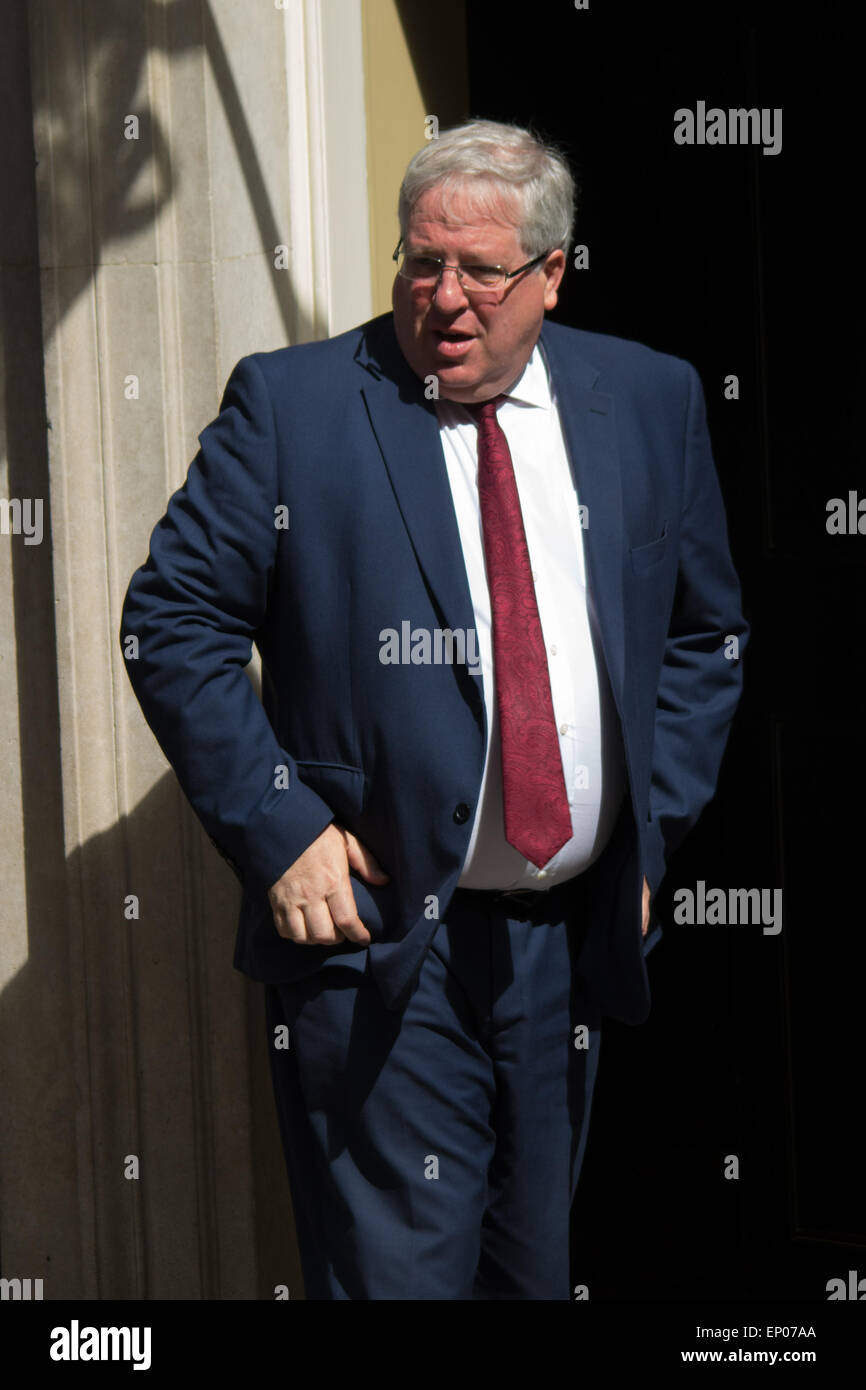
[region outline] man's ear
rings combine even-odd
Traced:
[[[566,261],[565,254],[560,248],[551,253],[541,267],[541,273],[545,277],[544,304],[545,310],[552,310],[558,302],[558,290],[565,271]]]

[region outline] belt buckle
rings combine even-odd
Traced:
[[[542,900],[545,892],[550,890],[539,890],[523,889],[501,890],[499,894],[499,898],[520,900],[525,899],[529,902]]]

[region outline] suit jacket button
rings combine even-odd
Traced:
[[[468,820],[470,813],[470,808],[466,803],[462,802],[455,807],[453,815],[454,821],[459,824],[463,824]]]

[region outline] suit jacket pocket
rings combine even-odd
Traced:
[[[396,882],[392,879],[386,884],[371,884],[364,880],[354,871],[350,871],[350,881],[360,919],[369,932],[373,943],[394,937],[399,913],[399,903]]]
[[[660,562],[666,554],[668,541],[668,531],[666,521],[661,536],[654,540],[642,545],[630,548],[630,555],[632,567],[636,573],[642,573]]]
[[[346,764],[295,759],[299,779],[318,794],[333,811],[336,819],[353,818],[360,814],[363,808],[366,778],[362,769]]]

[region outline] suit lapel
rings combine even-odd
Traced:
[[[439,607],[443,627],[470,629],[475,625],[473,607],[434,404],[424,399],[423,386],[403,357],[395,338],[391,314],[372,321],[357,358],[368,374],[362,389],[369,416],[417,559]],[[587,576],[595,604],[608,674],[618,702],[624,686],[624,639],[622,573],[623,537],[621,476],[612,396],[593,390],[600,371],[576,353],[559,325],[543,324],[541,339],[549,364],[579,502],[588,508],[585,548]]]
[[[435,407],[424,398],[423,386],[404,360],[391,328],[389,344],[381,319],[375,325],[382,325],[376,345],[375,364],[379,368],[378,379],[372,373],[362,389],[371,424],[379,445],[400,510],[419,563],[438,606],[443,628],[474,629],[474,612]],[[367,364],[368,372],[375,362],[372,358]]]

